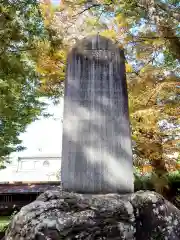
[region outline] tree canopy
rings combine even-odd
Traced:
[[[38,43],[43,42],[46,35],[43,27],[43,23],[37,2],[35,1],[1,1],[0,10],[0,156],[1,168],[11,152],[22,150],[21,141],[19,138],[19,134],[25,131],[26,126],[39,116],[46,105],[38,99],[40,95],[39,89],[39,84],[40,84],[36,70],[35,57],[33,53],[37,47]]]

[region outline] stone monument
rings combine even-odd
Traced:
[[[94,35],[86,38],[77,43],[68,55],[67,64],[67,71],[65,85],[64,114],[61,177],[63,190],[82,193],[130,193],[134,191],[133,182],[132,154],[128,106],[128,100],[125,70],[125,60],[123,51],[109,39],[98,35]]]
[[[4,236],[4,240],[57,240],[61,239],[96,240],[100,239],[109,240],[126,240],[157,239],[180,240],[180,210],[156,193],[148,191],[140,191],[133,193],[133,178],[131,144],[128,113],[128,102],[123,51],[107,39],[99,36],[93,36],[83,40],[73,48],[68,57],[65,99],[63,144],[62,165],[62,184],[64,189],[60,187],[47,191],[38,197],[37,200],[22,208],[18,214],[14,216]]]

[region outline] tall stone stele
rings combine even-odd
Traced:
[[[106,193],[129,193],[134,191],[133,177],[132,154],[130,131],[127,88],[125,72],[125,63],[124,54],[122,50],[110,40],[98,35],[94,35],[86,38],[78,42],[69,53],[67,61],[67,69],[65,87],[64,112],[63,137],[61,175],[62,186],[65,191],[69,191],[83,193],[101,194]]]

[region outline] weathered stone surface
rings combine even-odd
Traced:
[[[82,193],[132,193],[134,189],[133,180],[132,154],[129,121],[127,88],[126,83],[124,54],[122,50],[109,39],[97,35],[86,38],[81,41],[73,48],[68,57],[64,105],[63,138],[61,176],[62,185],[64,190]]]
[[[180,210],[167,201],[161,196],[156,193],[148,191],[140,191],[132,194],[122,195],[115,194],[97,195],[85,195],[63,192],[58,189],[55,191],[48,191],[38,197],[36,201],[22,208],[20,212],[15,216],[6,234],[5,240],[73,240],[77,239],[82,240],[117,240],[134,240],[132,239],[141,240],[180,240]]]

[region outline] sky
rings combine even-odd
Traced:
[[[58,5],[60,2],[60,0],[51,0],[52,3],[56,5]]]
[[[62,138],[62,129],[63,107],[63,98],[61,98],[60,102],[58,105],[54,105],[49,99],[48,102],[47,112],[54,115],[52,117],[46,118],[41,117],[40,120],[36,120],[36,121],[27,126],[26,132],[20,135],[20,139],[24,142],[21,144],[27,148],[27,149],[21,152],[15,153],[10,156],[13,158],[13,162],[16,161],[17,157],[37,156],[42,155],[57,156],[61,156]]]

